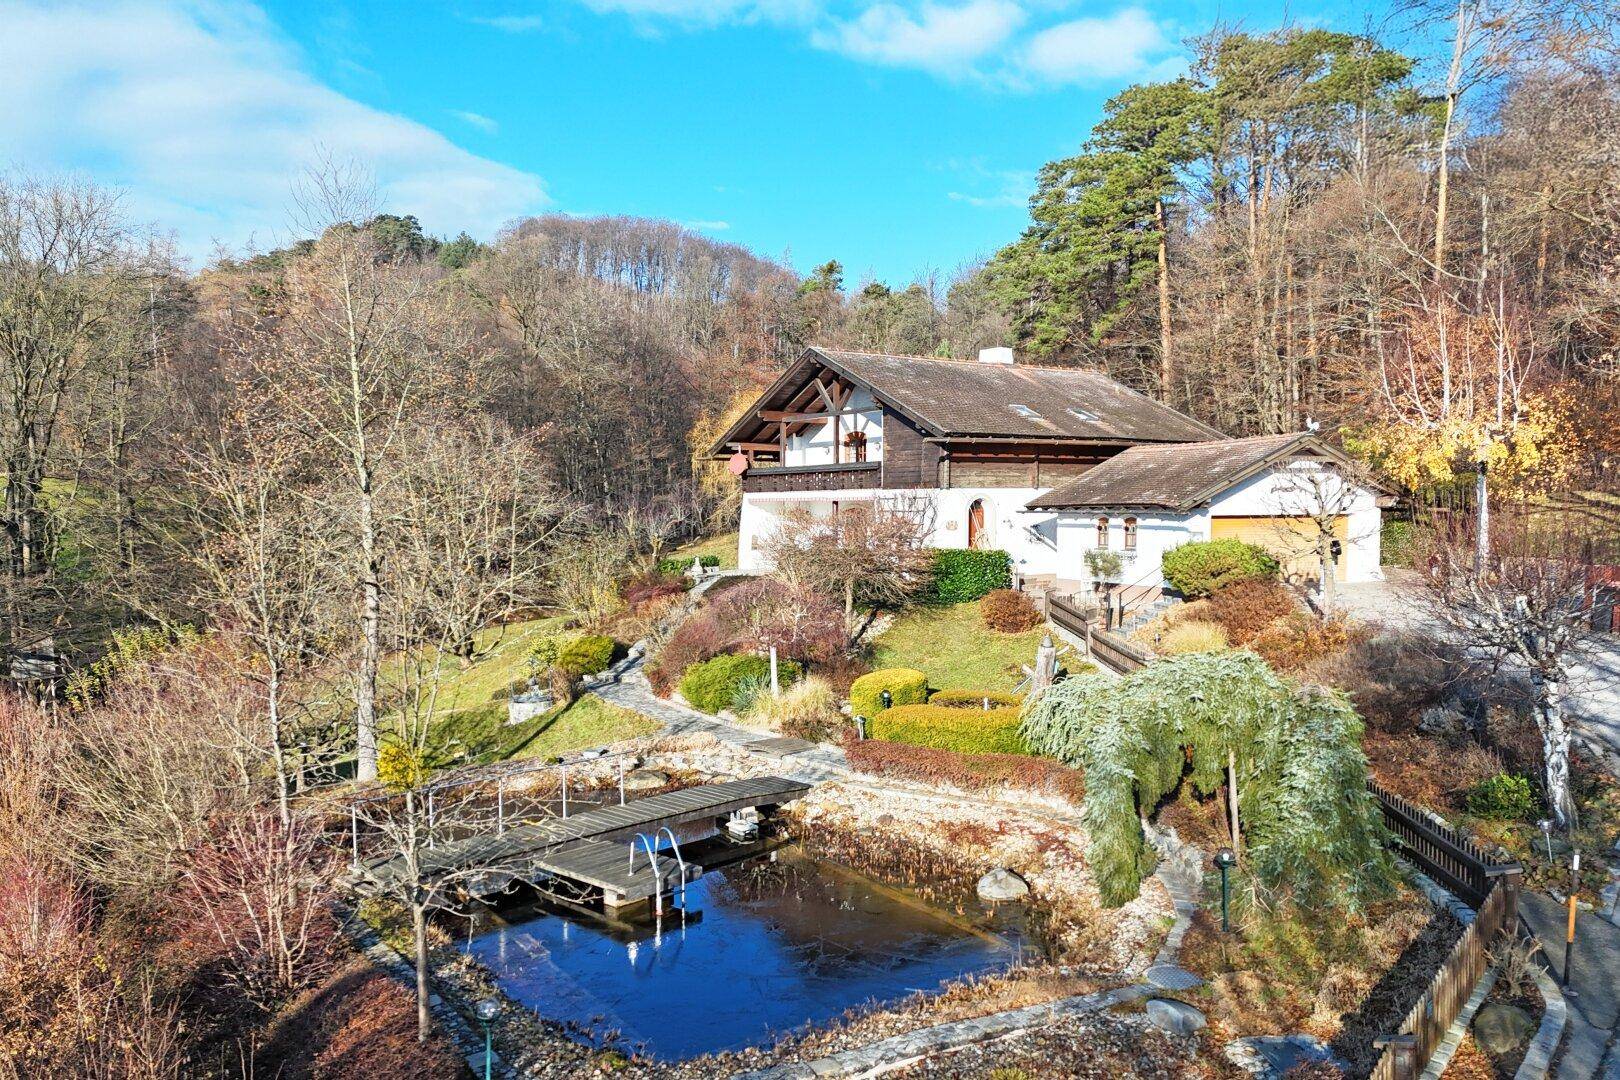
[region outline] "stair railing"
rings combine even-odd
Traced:
[[[1138,605],[1133,602],[1128,603],[1126,597],[1133,590],[1140,590],[1138,600],[1145,600],[1151,591],[1157,590],[1162,592],[1163,575],[1162,567],[1156,567],[1128,585],[1118,586],[1109,590],[1106,620],[1106,629],[1119,629],[1123,627],[1130,614]]]

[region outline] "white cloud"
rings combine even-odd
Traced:
[[[858,59],[890,66],[916,67],[948,75],[967,75],[973,62],[1003,44],[1023,23],[1026,13],[1011,0],[972,0],[954,5],[925,2],[912,11],[893,3],[880,3],[867,8],[852,20],[836,21],[812,35],[814,44]]]
[[[796,22],[810,18],[819,8],[819,0],[580,0],[590,9],[600,13],[617,12],[643,20],[666,19],[695,25],[713,25],[736,21]]]
[[[509,33],[525,33],[538,31],[544,27],[546,21],[539,15],[505,15],[503,16],[470,16],[467,21]]]
[[[1176,48],[1144,9],[1131,6],[1106,17],[1084,17],[1045,28],[1030,39],[1022,57],[1022,68],[1047,83],[1065,83],[1162,75],[1166,64],[1178,62],[1168,55]]]
[[[725,220],[690,220],[681,222],[683,227],[694,231],[705,232],[714,232],[730,230],[731,225]]]
[[[81,169],[124,188],[131,213],[177,232],[184,251],[205,255],[214,241],[266,245],[286,240],[287,205],[292,182],[322,153],[359,162],[374,174],[385,210],[416,214],[430,232],[489,234],[510,218],[541,208],[547,200],[540,178],[470,153],[421,123],[351,100],[314,79],[261,10],[239,0],[183,0],[179,4],[137,0],[98,4],[0,0],[0,102],[0,147],[23,167]]]
[[[487,133],[495,133],[499,127],[498,122],[491,118],[475,112],[460,110],[451,110],[451,114],[462,120],[462,121]]]

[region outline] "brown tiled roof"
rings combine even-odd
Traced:
[[[1186,442],[1220,436],[1219,432],[1151,399],[1094,370],[997,364],[824,349],[811,350],[910,414],[938,436]]]
[[[837,350],[811,346],[716,443],[712,453],[724,457],[726,444],[767,433],[770,427],[755,416],[757,409],[780,409],[801,389],[814,369],[827,367],[869,387],[880,401],[904,415],[927,434],[937,438],[979,438],[1082,442],[1186,442],[1220,438],[1222,433],[1134,391],[1099,372],[1085,369],[986,364],[979,362]]]
[[[1279,435],[1168,445],[1134,446],[1086,471],[1083,475],[1031,500],[1026,506],[1036,510],[1077,509],[1154,508],[1186,513],[1222,492],[1284,458],[1306,449],[1334,456],[1306,432]]]

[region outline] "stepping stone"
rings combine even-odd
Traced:
[[[977,894],[981,900],[992,902],[1000,902],[1021,900],[1028,897],[1030,889],[1026,881],[1016,873],[1007,868],[997,868],[983,875],[977,882]]]
[[[1326,1063],[1348,1072],[1348,1067],[1322,1041],[1306,1035],[1295,1034],[1283,1036],[1260,1036],[1234,1040],[1252,1052],[1269,1071],[1267,1075],[1282,1077],[1296,1067],[1307,1064]]]
[[[1145,978],[1148,983],[1156,988],[1164,990],[1188,990],[1203,985],[1203,980],[1191,972],[1179,966],[1171,964],[1156,964],[1145,971]]]
[[[1205,1027],[1207,1023],[1205,1015],[1195,1007],[1177,1000],[1165,998],[1151,998],[1145,1004],[1146,1013],[1150,1021],[1163,1030],[1176,1034],[1190,1035]]]
[[[774,737],[748,742],[745,749],[754,753],[763,753],[778,756],[785,756],[799,753],[816,748],[816,744],[803,739],[788,737]]]

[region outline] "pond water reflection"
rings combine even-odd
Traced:
[[[774,1035],[829,1020],[867,1001],[890,1002],[958,977],[1004,969],[1016,958],[1016,936],[984,929],[985,919],[956,918],[844,868],[809,858],[791,846],[764,858],[707,872],[687,889],[685,925],[679,912],[666,911],[660,927],[650,920],[611,924],[533,906],[508,912],[509,923],[473,936],[466,947],[493,972],[506,995],[552,1019],[619,1033],[625,1043],[667,1060],[767,1043]]]

